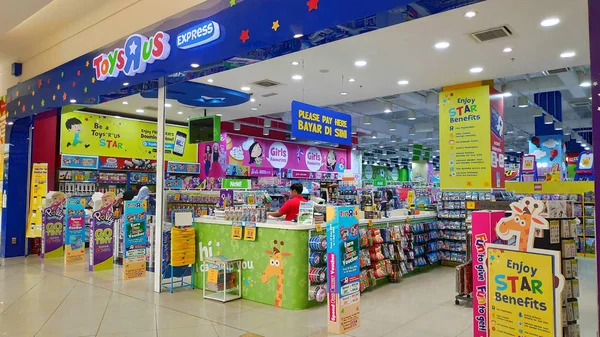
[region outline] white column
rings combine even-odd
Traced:
[[[154,245],[155,249],[154,288],[155,292],[160,293],[162,280],[162,225],[165,217],[163,197],[164,193],[164,149],[165,143],[164,139],[165,135],[165,104],[166,96],[165,77],[158,78],[158,90],[157,133],[157,151],[156,158],[157,162],[156,169],[156,219]]]

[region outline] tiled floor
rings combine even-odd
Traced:
[[[60,261],[42,261],[36,257],[3,260],[0,269],[0,336],[29,337],[85,337],[89,336],[138,337],[171,337],[178,336],[227,337],[231,336],[328,337],[327,328],[326,308],[322,306],[302,311],[289,311],[249,301],[239,300],[225,304],[203,300],[199,290],[185,290],[174,293],[155,294],[152,290],[152,276],[139,280],[123,281],[118,265],[114,271],[90,273],[81,265],[64,267]],[[400,284],[391,284],[366,293],[361,298],[361,326],[347,335],[355,337],[407,337],[420,336],[463,337],[472,336],[471,308],[454,305],[454,268],[440,267],[429,272],[405,278]],[[595,302],[595,269],[593,260],[582,261],[581,314],[584,337],[594,336],[597,313]]]

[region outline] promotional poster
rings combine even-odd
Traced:
[[[102,204],[101,208],[93,212],[91,222],[90,246],[89,250],[90,254],[89,267],[89,271],[109,270],[113,268],[113,256],[114,248],[113,239],[115,220],[114,211],[113,207],[116,201],[116,195],[112,192],[107,192],[102,197]]]
[[[561,181],[565,172],[565,165],[564,160],[565,154],[563,149],[562,134],[560,135],[534,136],[529,140],[529,154],[535,156],[537,167],[537,174],[540,180],[551,181]]]
[[[33,165],[31,177],[31,191],[30,195],[28,221],[26,229],[26,238],[36,238],[42,236],[42,213],[41,209],[45,206],[45,200],[47,192],[48,163],[35,163]]]
[[[83,198],[68,198],[66,202],[66,215],[65,238],[65,264],[83,263],[85,256],[85,228],[86,216],[85,212],[86,200]]]
[[[63,206],[65,199],[64,193],[60,192],[54,192],[51,197],[52,201],[50,206],[43,209],[42,220],[42,244],[41,257],[46,258],[63,257],[63,236],[65,215],[63,210]]]
[[[146,276],[146,257],[147,223],[146,212],[147,206],[145,201],[141,202],[137,201],[126,201],[124,208],[124,260],[123,264],[124,274],[124,278],[127,280]]]

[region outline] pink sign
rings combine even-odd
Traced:
[[[272,177],[273,175],[273,169],[271,168],[265,168],[255,167],[251,167],[250,170],[250,176],[257,177]]]
[[[307,179],[311,178],[310,173],[311,172],[301,171],[293,171],[292,174],[292,178],[297,179]]]

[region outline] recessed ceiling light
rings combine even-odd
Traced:
[[[477,14],[477,12],[475,11],[469,11],[464,14],[464,16],[467,18],[472,18],[476,16]]]
[[[398,84],[401,85],[405,85],[409,84],[409,81],[407,80],[402,80],[398,81]]]
[[[13,125],[15,123],[11,121],[7,123],[9,125]]]
[[[128,105],[128,102],[127,101],[123,101],[122,104],[124,105]]]
[[[349,81],[350,82],[354,82],[357,81],[353,78],[349,78],[348,82]]]
[[[178,111],[177,114],[181,115],[184,113],[182,111]]]
[[[450,43],[445,41],[442,41],[435,44],[435,46],[436,49],[445,49],[449,47],[450,45]]]
[[[471,68],[470,71],[472,73],[481,73],[483,70],[483,68],[479,67],[473,67],[475,68]]]
[[[196,63],[192,63],[190,66],[193,68],[197,68],[201,66],[200,65]]]
[[[249,91],[252,89],[250,87],[244,86],[240,88],[242,89],[240,90],[245,91]]]
[[[396,128],[395,127],[391,127],[390,126],[389,131],[396,131]]]
[[[296,66],[300,64],[298,61],[294,61],[290,63],[293,65]]]
[[[294,80],[302,80],[303,77],[300,75],[293,75],[292,78]]]
[[[511,92],[508,92],[500,94],[504,97],[511,97],[512,95],[512,93]]]
[[[217,115],[215,116],[222,117],[222,114],[220,113],[218,113],[214,115]]]
[[[130,83],[129,82],[125,82],[124,81],[123,86],[129,86]]]
[[[347,92],[339,92],[341,93],[339,94],[344,96],[350,94]]]
[[[378,137],[375,135],[374,135],[370,138],[375,139]]]
[[[303,34],[299,34],[301,33],[297,34],[295,34],[294,33],[293,38],[299,38],[303,37]]]
[[[256,107],[251,107],[252,112],[253,111],[257,111],[259,109]]]
[[[215,81],[211,78],[210,78],[208,79],[207,80],[208,83],[212,83]]]
[[[355,62],[355,66],[359,67],[363,67],[367,65],[367,62],[364,60],[358,60]]]
[[[573,51],[567,51],[560,54],[561,59],[562,58],[571,58],[575,56],[577,54]]]
[[[139,113],[144,113],[144,110],[142,109],[137,109],[136,112]]]
[[[257,100],[255,98],[251,98],[250,101],[250,102],[254,102]]]
[[[587,81],[583,81],[585,82],[582,82],[578,85],[581,87],[589,87],[591,86],[591,82]]]
[[[554,26],[560,23],[560,19],[556,18],[557,17],[553,17],[551,18],[547,18],[542,21],[541,22],[541,26],[545,27],[549,27]]]
[[[505,53],[509,53],[513,51],[514,50],[510,47],[507,47],[503,49],[504,54]]]
[[[76,100],[75,99],[71,99],[70,102],[71,103],[76,103]]]
[[[165,106],[167,108],[169,108],[173,106],[169,103],[165,103],[164,107]]]

